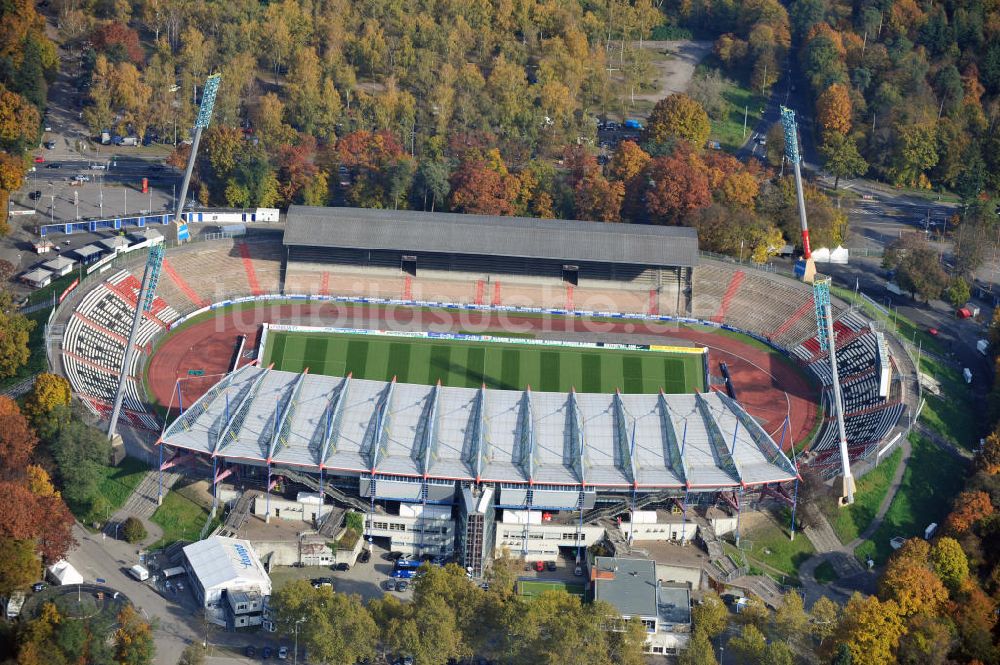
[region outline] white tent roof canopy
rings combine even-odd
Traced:
[[[443,387],[294,373],[246,365],[213,386],[164,432],[163,441],[168,445],[245,463],[282,464],[308,471],[364,475],[372,472],[414,478],[574,486],[715,489],[783,482],[796,478],[795,468],[764,429],[735,401],[717,391],[701,394],[581,394]]]

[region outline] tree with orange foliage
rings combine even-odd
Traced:
[[[834,83],[819,95],[816,103],[817,113],[817,120],[824,132],[837,132],[841,134],[846,134],[851,130],[852,106],[848,89],[844,84]]]
[[[585,220],[612,222],[621,222],[621,207],[625,191],[625,185],[620,181],[608,181],[597,168],[585,173],[583,179],[579,181],[574,189],[574,201],[577,218]]]
[[[118,627],[114,634],[115,662],[121,665],[146,665],[152,662],[155,651],[155,645],[152,635],[151,626],[138,613],[131,604],[127,604],[118,614]]]
[[[27,465],[38,441],[37,437],[15,401],[5,396],[0,396],[0,478],[18,478],[23,476]]]
[[[642,149],[635,141],[625,140],[619,144],[606,169],[607,175],[610,179],[616,180],[626,183],[641,173],[651,160],[651,156]]]
[[[703,148],[709,136],[711,128],[707,113],[699,103],[682,93],[675,93],[658,101],[649,115],[645,132],[646,139],[654,143],[662,144],[672,139],[686,141],[697,151]]]
[[[646,210],[653,222],[663,224],[680,224],[688,214],[711,204],[712,199],[704,164],[686,145],[679,147],[670,157],[659,157],[652,160],[646,172],[651,183],[646,192]]]
[[[519,179],[508,172],[497,150],[493,149],[484,154],[477,150],[468,151],[450,179],[452,189],[450,198],[452,209],[457,212],[485,215],[513,215],[516,211],[516,201],[520,191]]]
[[[964,491],[955,498],[952,511],[947,517],[944,524],[946,532],[953,534],[962,534],[970,530],[979,521],[994,513],[994,508],[988,494],[982,491]]]
[[[997,602],[983,591],[973,579],[967,579],[961,586],[951,607],[949,613],[954,622],[960,637],[960,650],[967,659],[974,661],[995,662],[996,649],[993,645],[992,633],[997,623]]]
[[[9,90],[0,83],[0,147],[8,150],[15,154],[19,153],[27,147],[28,143],[37,140],[38,128],[40,120],[38,110],[21,95]]]
[[[4,510],[0,511],[0,536],[20,540],[35,538],[40,525],[37,521],[36,504],[36,497],[24,481],[5,480],[0,482],[0,505],[4,505]]]
[[[138,32],[119,22],[110,22],[99,27],[95,30],[91,38],[94,48],[99,52],[105,52],[112,61],[121,61],[127,59],[136,64],[141,64],[144,60],[144,54],[139,42]]]
[[[899,643],[900,638],[905,632],[904,619],[897,604],[893,601],[881,601],[875,596],[865,597],[856,592],[844,607],[839,624],[828,644],[834,650],[841,644],[846,645],[850,652],[852,665],[883,665],[894,662],[894,655]]]
[[[948,598],[948,592],[941,581],[929,566],[927,561],[901,555],[890,560],[880,581],[880,595],[884,600],[896,601],[901,616],[909,616],[920,613],[936,614]]]
[[[1000,432],[995,430],[986,437],[982,448],[977,454],[975,459],[977,467],[991,475],[996,475],[1000,470]],[[991,325],[991,337],[994,328]],[[995,311],[1000,315],[1000,309]],[[994,322],[997,318],[995,314]],[[996,329],[1000,330],[1000,326]]]

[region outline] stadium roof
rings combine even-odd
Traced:
[[[693,228],[509,217],[332,207],[314,207],[291,205],[288,211],[283,243],[289,245],[493,256],[638,265],[694,267],[698,259],[697,231]]]
[[[168,426],[161,439],[168,445],[250,464],[274,464],[353,475],[374,473],[401,477],[563,486],[581,486],[713,489],[789,481],[795,478],[794,467],[769,436],[737,403],[719,392],[700,394],[587,394],[478,389],[420,385],[294,373],[248,365],[225,377]]]

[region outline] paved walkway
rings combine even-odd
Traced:
[[[854,554],[855,549],[875,534],[882,524],[892,502],[899,490],[911,453],[911,445],[907,437],[903,437],[900,445],[903,455],[889,486],[871,522],[859,536],[847,544],[840,543],[825,516],[818,508],[812,507],[810,515],[815,522],[804,530],[818,552],[800,566],[799,571],[807,607],[824,595],[837,602],[844,602],[854,591],[871,592],[875,590],[875,573],[864,569]],[[815,579],[815,569],[824,562],[830,562],[839,578],[834,583],[822,584]]]

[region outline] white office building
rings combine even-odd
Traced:
[[[196,598],[206,611],[206,615],[211,622],[231,628],[246,626],[260,625],[264,598],[271,594],[271,581],[258,556],[249,541],[218,536],[214,536],[187,546],[183,549],[185,570],[189,573],[192,590]]]

